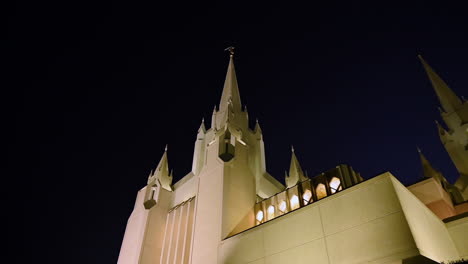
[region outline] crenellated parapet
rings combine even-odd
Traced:
[[[266,199],[260,201],[256,203],[254,209],[255,211],[256,225],[258,225],[313,203],[336,193],[350,187],[363,181],[363,178],[349,166],[343,164],[337,166],[334,168],[311,178],[308,178],[299,182],[295,185]]]

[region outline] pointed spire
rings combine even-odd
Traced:
[[[460,99],[448,86],[434,71],[427,63],[422,57],[421,55],[417,55],[423,65],[424,68],[439,99],[440,103],[443,108],[445,112],[450,113],[457,110],[462,106],[462,102]]]
[[[298,183],[307,179],[304,174],[304,173],[296,156],[293,145],[292,147],[291,145],[291,150],[292,154],[289,172],[289,177],[286,178],[286,182],[287,188],[294,186]]]
[[[256,133],[260,133],[261,135],[262,131],[261,128],[259,124],[258,118],[257,117],[255,126],[254,131]]]
[[[203,135],[206,131],[204,119],[203,117],[200,125],[200,126],[198,130],[198,133],[201,133],[202,131]]]
[[[228,48],[230,52],[230,59],[228,68],[221,98],[220,103],[219,112],[223,112],[228,110],[228,105],[232,105],[234,111],[239,112],[241,111],[241,103],[237,80],[234,66],[233,57],[233,48],[231,49]]]
[[[155,176],[163,188],[169,191],[173,191],[171,186],[172,182],[172,178],[170,174],[169,173],[169,169],[167,155],[167,148],[168,150],[167,144],[166,144],[164,153],[159,162],[154,172],[148,181],[148,183],[151,182]]]
[[[440,173],[435,169],[434,169],[430,163],[418,147],[417,150],[419,154],[420,159],[422,168],[423,170],[423,176],[426,178],[434,178],[440,181],[442,181],[442,177]]]
[[[435,122],[438,128],[439,134],[441,136],[443,136],[448,133],[445,129],[445,127],[444,129],[436,119]]]
[[[216,106],[215,104],[213,111],[211,122],[211,128],[216,131]]]

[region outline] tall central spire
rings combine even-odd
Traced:
[[[219,130],[223,128],[227,125],[232,125],[238,128],[246,129],[248,125],[248,117],[246,109],[243,112],[242,108],[238,86],[236,74],[234,66],[233,57],[233,47],[226,48],[230,53],[230,58],[226,76],[223,89],[219,107],[219,110],[213,113],[213,119],[212,126]]]
[[[241,103],[237,80],[235,70],[233,59],[233,49],[231,46],[229,50],[230,52],[230,59],[222,94],[219,108],[219,112],[223,112],[229,109],[229,105],[231,105],[233,112],[241,112]]]

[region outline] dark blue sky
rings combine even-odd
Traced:
[[[412,2],[401,6],[379,3],[318,4],[307,6],[289,6],[266,4],[262,6],[182,4],[178,3],[171,6],[117,2],[67,4],[46,2],[17,4],[9,10],[7,39],[8,90],[5,95],[8,118],[13,124],[13,135],[8,141],[9,164],[16,186],[27,185],[27,196],[18,192],[10,197],[28,205],[28,210],[21,210],[25,240],[17,241],[27,253],[22,255],[46,263],[116,263],[126,221],[132,209],[137,190],[145,184],[148,172],[156,166],[167,142],[169,146],[169,162],[177,180],[190,171],[195,137],[203,116],[209,126],[213,106],[219,102],[229,56],[222,50],[231,45],[236,46],[235,62],[242,102],[248,106],[252,127],[257,116],[263,129],[269,173],[281,180],[290,162],[290,144],[294,145],[302,167],[313,175],[343,163],[351,165],[367,179],[389,170],[405,184],[417,181],[422,174],[416,148],[420,147],[429,160],[453,183],[456,172],[438,137],[434,119],[440,120],[437,98],[417,58],[420,53],[459,96],[468,96],[468,23],[466,7],[443,3]]]

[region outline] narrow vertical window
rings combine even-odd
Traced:
[[[291,210],[293,210],[299,208],[299,200],[297,195],[293,195],[291,199],[290,200],[290,204]]]
[[[257,222],[258,220],[257,224],[260,224],[262,221],[264,216],[263,211],[261,211],[261,210],[257,212],[256,216]]]
[[[272,205],[270,205],[267,210],[267,220],[270,220],[274,218],[275,216],[275,207]]]
[[[338,191],[341,191],[342,189],[342,188],[341,184],[340,179],[336,178],[338,177],[333,177],[330,182],[329,184],[330,186],[330,190],[332,194]]]
[[[317,199],[321,199],[327,196],[326,188],[324,184],[321,183],[317,185],[316,189]]]
[[[287,212],[287,208],[286,203],[283,199],[279,204],[279,210],[281,213],[285,213]]]
[[[310,190],[308,189],[306,189],[303,194],[303,201],[304,205],[305,205],[311,202],[312,201],[311,197],[312,199],[312,194]]]

